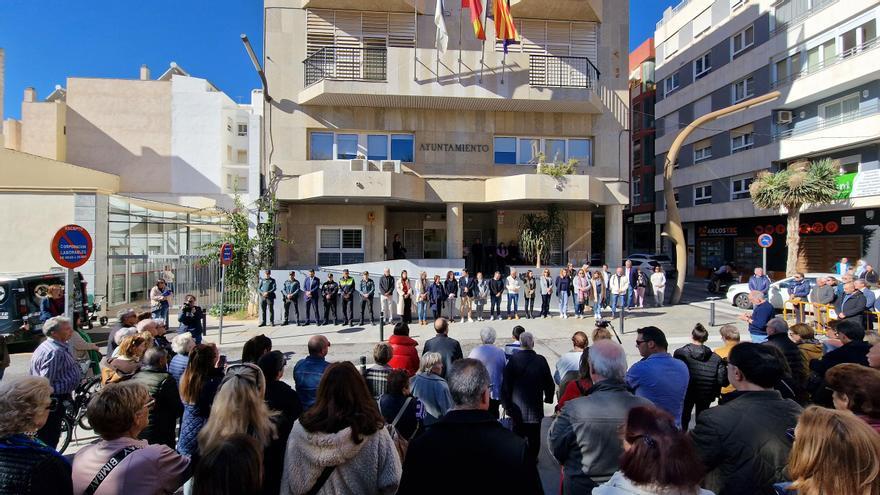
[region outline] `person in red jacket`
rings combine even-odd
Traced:
[[[394,326],[393,335],[387,340],[393,349],[393,356],[388,365],[394,369],[401,369],[406,371],[411,378],[419,369],[420,358],[416,348],[418,344],[415,340],[409,337],[409,328],[407,324],[403,322],[399,322]]]

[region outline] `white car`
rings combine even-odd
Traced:
[[[649,261],[653,261],[661,265],[665,272],[671,272],[675,270],[671,258],[665,254],[652,254],[639,253],[630,255],[626,258],[634,262],[639,261],[645,262]]]
[[[771,283],[768,296],[769,302],[778,310],[782,310],[784,303],[789,300],[788,286],[794,277],[786,277],[784,279]],[[748,298],[749,290],[748,283],[739,283],[729,287],[726,298],[730,304],[743,309],[751,309],[752,305]],[[816,284],[816,278],[832,277],[837,278],[834,274],[826,273],[805,273],[805,279],[810,285],[811,290]]]

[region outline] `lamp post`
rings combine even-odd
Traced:
[[[669,237],[675,245],[677,280],[671,303],[676,305],[680,301],[685,280],[687,256],[686,251],[686,242],[681,222],[681,215],[675,200],[672,182],[674,167],[681,147],[689,135],[696,129],[703,125],[730,114],[775,100],[781,95],[780,91],[774,91],[710,113],[698,118],[681,130],[673,142],[668,152],[664,166],[664,196],[666,204],[667,217],[663,235]]]

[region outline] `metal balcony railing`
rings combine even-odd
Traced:
[[[533,87],[560,87],[592,89],[601,73],[588,57],[540,55],[530,55],[529,70],[529,84]]]
[[[321,48],[303,61],[305,86],[309,86],[322,80],[373,81],[386,81],[387,73],[387,49],[383,47],[333,47]]]
[[[869,51],[880,46],[880,39],[874,38],[851,48],[832,58],[811,65],[784,78],[779,79],[771,83],[771,90],[791,83],[797,80],[811,75]]]
[[[875,103],[863,107],[856,111],[844,113],[836,117],[823,119],[817,118],[808,124],[794,127],[777,132],[773,137],[773,141],[778,141],[807,133],[832,127],[875,115],[880,113],[880,103]]]
[[[790,28],[798,24],[829,6],[836,3],[839,0],[781,0],[773,5],[775,26],[770,33],[770,38],[784,32]]]

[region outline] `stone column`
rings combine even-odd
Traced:
[[[620,264],[623,258],[623,248],[622,244],[623,236],[623,205],[608,205],[604,207],[605,213],[605,251],[604,262],[612,269]]]
[[[463,255],[463,203],[447,203],[446,218],[446,257],[450,259],[461,259]]]

